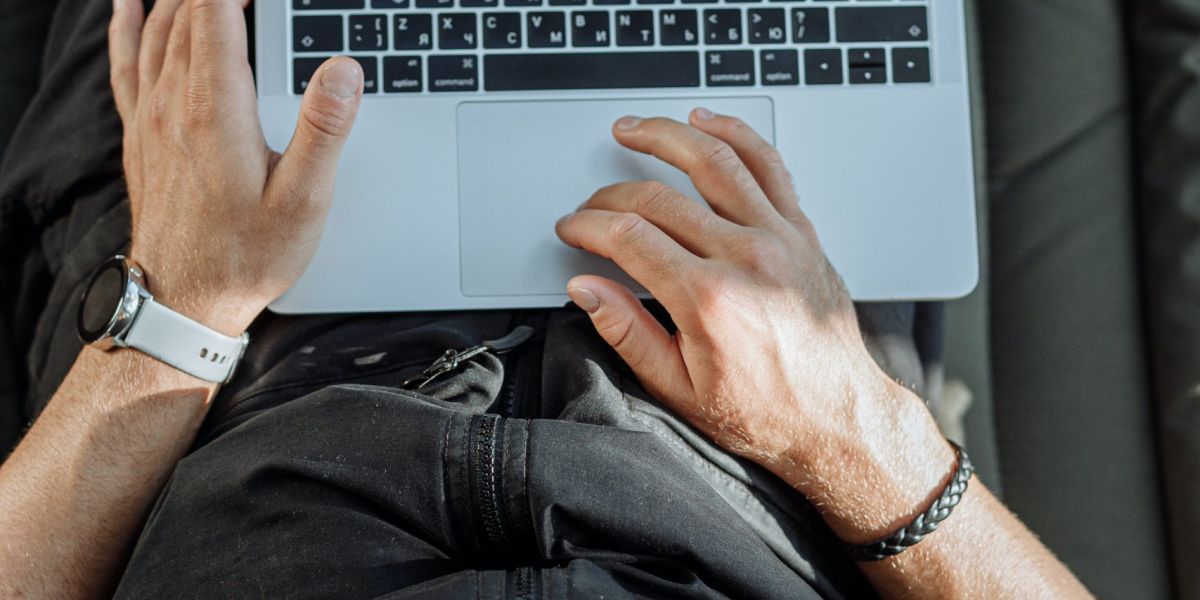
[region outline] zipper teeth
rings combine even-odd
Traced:
[[[528,599],[532,597],[532,592],[531,569],[528,567],[523,567],[517,570],[516,577],[516,594],[518,598],[524,599]]]
[[[502,544],[504,536],[500,513],[497,465],[499,460],[498,435],[498,417],[484,417],[478,422],[474,448],[476,469],[478,474],[479,492],[479,510],[484,532],[492,543],[498,545]]]

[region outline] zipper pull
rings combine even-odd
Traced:
[[[485,341],[482,345],[496,355],[502,355],[516,348],[530,339],[534,333],[534,328],[522,325],[517,327],[507,335],[499,339],[490,341]]]
[[[459,369],[463,363],[487,352],[497,355],[501,355],[511,351],[530,339],[534,333],[533,328],[526,326],[519,326],[507,335],[496,340],[485,341],[480,345],[461,351],[449,349],[428,367],[421,372],[406,379],[401,385],[403,389],[418,391],[440,377]]]

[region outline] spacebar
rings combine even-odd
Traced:
[[[484,89],[490,91],[585,89],[659,88],[670,87],[696,87],[700,86],[699,53],[694,51],[678,52],[660,52],[645,52],[542,54],[506,54],[488,55],[484,57]]]

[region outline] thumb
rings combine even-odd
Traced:
[[[272,178],[280,177],[289,190],[289,196],[299,196],[328,201],[331,196],[341,150],[350,133],[361,102],[364,76],[361,65],[354,59],[342,56],[329,59],[317,70],[305,92],[295,132],[288,147],[279,160]]]
[[[568,284],[568,294],[574,303],[588,313],[598,333],[632,369],[648,392],[665,404],[691,397],[691,384],[683,359],[676,341],[628,288],[616,282],[596,276],[586,275],[574,278]]]

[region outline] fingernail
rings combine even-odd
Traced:
[[[697,119],[703,120],[707,120],[711,119],[716,115],[711,111],[703,107],[699,107],[694,110],[694,114]]]
[[[601,307],[601,301],[594,293],[589,290],[582,288],[569,288],[568,295],[574,303],[586,312],[593,315]]]
[[[328,67],[321,73],[321,80],[322,88],[327,92],[339,98],[346,99],[355,97],[362,82],[362,71],[355,60],[339,60]]]
[[[630,116],[624,116],[616,122],[616,129],[627,131],[636,128],[643,120],[639,118]]]

